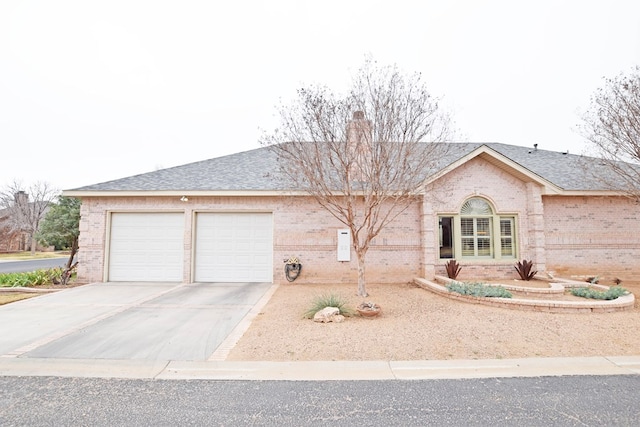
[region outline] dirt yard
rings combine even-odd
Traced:
[[[315,296],[330,293],[340,294],[353,309],[363,300],[355,296],[356,285],[299,285],[294,283],[281,285],[228,356],[227,360],[303,361],[308,360],[422,360],[600,356],[640,355],[640,282],[621,284],[636,295],[636,306],[632,312],[567,314],[520,311],[458,302],[436,295],[413,284],[381,285],[368,285],[369,300],[382,305],[382,316],[371,319],[350,316],[342,323],[321,324],[303,318],[303,314],[310,306]]]

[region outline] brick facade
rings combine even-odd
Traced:
[[[599,197],[546,195],[541,184],[510,169],[476,157],[431,183],[422,197],[376,238],[367,255],[367,281],[371,283],[403,283],[419,276],[430,278],[435,274],[444,274],[445,259],[439,259],[438,215],[457,215],[465,201],[471,197],[483,197],[492,207],[496,214],[514,216],[517,254],[514,258],[498,260],[458,260],[463,267],[460,278],[464,280],[492,276],[516,277],[514,265],[517,260],[532,259],[537,270],[598,275],[628,275],[638,271],[637,262],[640,255],[640,213],[637,205],[623,197]],[[192,265],[193,219],[196,212],[271,212],[273,216],[273,281],[284,283],[283,260],[291,256],[299,257],[303,265],[303,272],[295,283],[357,283],[357,260],[352,250],[351,262],[337,262],[337,230],[347,228],[306,196],[245,196],[241,197],[191,196],[186,204],[176,196],[82,197],[79,276],[84,281],[101,281],[105,279],[105,253],[107,246],[109,212],[137,212],[176,211],[185,213],[184,256],[184,282],[192,282]]]
[[[629,278],[640,273],[640,206],[634,201],[624,197],[549,196],[544,198],[545,213],[544,217],[548,268],[560,275],[569,273],[611,277],[617,276]]]
[[[191,282],[192,244],[195,238],[192,232],[192,219],[196,212],[272,212],[274,224],[274,282],[285,282],[283,260],[291,256],[300,257],[304,272],[295,283],[334,283],[357,282],[357,261],[353,253],[350,262],[337,262],[337,231],[346,227],[319,207],[309,197],[190,197],[188,203],[181,202],[178,197],[126,197],[98,198],[83,198],[80,229],[79,276],[83,281],[102,281],[105,277],[105,258],[109,212],[130,212],[179,211],[185,213],[184,282]],[[420,248],[419,204],[416,203],[375,239],[367,257],[367,276],[370,282],[385,283],[408,282],[421,273]]]

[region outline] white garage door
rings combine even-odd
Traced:
[[[268,213],[198,213],[196,219],[195,282],[271,282],[273,277],[273,234],[272,215]]]
[[[112,213],[111,218],[111,228],[108,277],[110,281],[152,281],[181,282],[183,278],[184,230],[185,222],[183,213]]]

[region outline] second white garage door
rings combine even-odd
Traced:
[[[272,213],[199,213],[196,218],[195,275],[195,282],[272,282],[273,276],[273,234]]]

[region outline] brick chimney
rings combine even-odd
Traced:
[[[347,125],[347,141],[356,145],[357,146],[363,143],[369,145],[372,137],[372,125],[371,121],[366,119],[363,111],[355,111],[352,118]]]
[[[347,133],[347,146],[351,156],[354,156],[354,162],[348,172],[351,180],[356,181],[367,181],[364,166],[369,163],[369,159],[371,154],[372,130],[372,125],[371,121],[366,119],[363,111],[355,111],[352,118],[347,125],[346,131]]]
[[[29,198],[28,194],[24,191],[20,190],[14,194],[14,200],[16,205],[19,206],[26,206],[28,203]]]

